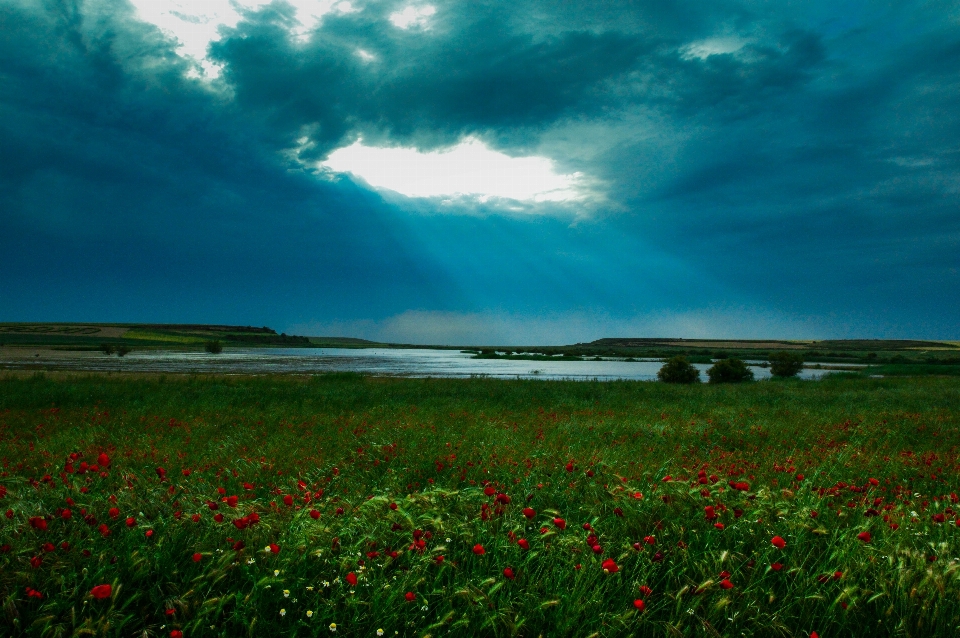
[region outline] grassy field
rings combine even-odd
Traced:
[[[957,504],[960,384],[947,377],[770,381],[736,386],[370,378],[352,375],[242,378],[60,375],[0,378],[0,635],[25,636],[719,636],[956,636],[960,622]]]

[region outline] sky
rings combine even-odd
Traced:
[[[960,339],[960,5],[955,2],[608,0],[592,2],[453,0],[0,0],[0,321],[206,323],[266,326],[292,334],[357,337],[406,343],[530,345],[586,342],[603,337]]]

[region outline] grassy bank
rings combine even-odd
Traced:
[[[413,635],[648,635],[923,636],[953,633],[960,624],[956,550],[960,385],[950,378],[851,378],[685,387],[661,384],[371,378],[337,374],[310,378],[125,377],[8,377],[0,381],[0,572],[1,621],[16,635],[173,635],[198,636]],[[112,586],[102,600],[91,593],[98,584]]]

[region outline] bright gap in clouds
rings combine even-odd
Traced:
[[[238,24],[244,11],[256,11],[269,4],[273,0],[130,0],[141,20],[155,25],[167,35],[176,38],[179,45],[177,49],[178,54],[198,62],[206,77],[214,78],[220,75],[220,68],[206,59],[208,44],[220,40],[219,27],[224,26],[232,28]],[[285,0],[296,9],[296,18],[300,24],[290,31],[298,38],[304,38],[316,27],[323,15],[331,12],[348,13],[359,11],[347,0]]]
[[[375,188],[388,189],[410,197],[434,197],[471,196],[483,201],[492,198],[503,198],[521,201],[554,202],[582,199],[583,195],[578,188],[582,174],[559,174],[554,171],[553,161],[544,157],[512,157],[490,149],[476,138],[468,138],[449,149],[424,153],[412,148],[381,148],[366,146],[360,141],[331,153],[321,167],[340,173],[350,173],[361,178]]]

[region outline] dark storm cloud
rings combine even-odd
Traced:
[[[5,318],[230,321],[287,325],[335,319],[376,319],[411,311],[458,313],[498,311],[513,317],[603,311],[615,326],[642,313],[681,314],[734,306],[773,316],[811,316],[806,335],[951,336],[959,329],[960,268],[960,33],[954,4],[811,3],[781,7],[755,2],[438,2],[428,28],[399,29],[388,18],[406,3],[357,3],[362,12],[327,15],[305,41],[292,35],[297,13],[282,1],[251,12],[209,49],[224,72],[210,87],[187,77],[190,64],[175,54],[175,43],[118,1],[0,3],[0,274],[0,308]],[[599,179],[606,198],[592,202],[572,226],[569,206],[539,206],[542,217],[509,217],[481,203],[464,206],[461,217],[429,200],[398,205],[350,182],[325,182],[303,166],[362,136],[368,144],[443,147],[469,134],[516,155],[547,153],[564,169]],[[723,315],[699,331],[736,336]],[[772,318],[765,329],[799,326]]]
[[[520,127],[540,128],[567,114],[592,115],[610,104],[605,85],[633,68],[655,45],[648,39],[615,31],[596,33],[576,29],[541,38],[536,31],[515,31],[502,7],[478,4],[442,7],[437,19],[444,25],[426,33],[419,29],[398,29],[388,19],[392,5],[373,6],[360,13],[329,17],[306,45],[294,42],[288,33],[292,19],[290,6],[272,5],[242,23],[211,49],[215,59],[225,65],[225,77],[236,92],[239,103],[263,113],[289,136],[301,126],[313,126],[312,137],[322,155],[349,134],[385,135],[403,141],[417,134],[426,145],[453,141],[465,133]],[[359,49],[375,57],[371,62],[360,58]]]

